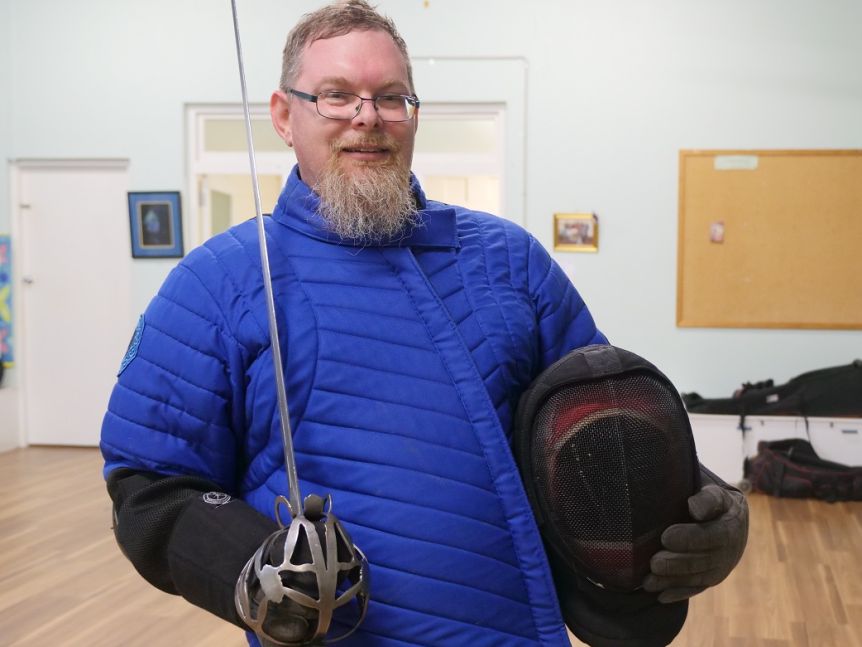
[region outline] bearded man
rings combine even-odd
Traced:
[[[305,16],[287,37],[280,88],[271,96],[272,124],[299,160],[265,226],[298,473],[302,492],[331,493],[342,522],[370,562],[371,600],[364,623],[341,644],[392,647],[411,645],[567,645],[568,641],[543,546],[509,447],[512,414],[520,394],[541,371],[573,348],[606,342],[574,287],[538,242],[523,229],[498,217],[428,200],[410,170],[420,111],[406,46],[392,23],[361,0],[348,0]],[[244,565],[274,530],[273,501],[288,491],[255,223],[249,221],[211,239],[191,253],[174,269],[143,315],[122,365],[103,425],[101,443],[119,545],[149,582],[244,627],[234,603],[234,586]],[[278,645],[296,640],[287,624]]]

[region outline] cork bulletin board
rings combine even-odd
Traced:
[[[862,329],[862,150],[680,150],[677,312],[677,325],[687,327]]]

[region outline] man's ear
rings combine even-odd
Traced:
[[[289,100],[288,96],[280,90],[276,90],[271,96],[270,103],[270,108],[271,118],[274,128],[279,136],[289,147],[293,146],[292,134],[290,121]]]

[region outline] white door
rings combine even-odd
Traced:
[[[77,445],[98,445],[102,419],[120,362],[134,327],[130,310],[131,262],[127,199],[128,181],[127,163],[110,161],[50,162],[16,162],[13,172],[17,202],[20,296],[21,315],[18,319],[18,362],[22,377],[21,394],[23,430],[28,444]]]

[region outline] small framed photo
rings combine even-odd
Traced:
[[[132,257],[137,258],[173,258],[182,257],[184,252],[183,247],[180,193],[175,190],[165,192],[128,192]]]
[[[591,213],[555,213],[554,218],[554,249],[559,251],[598,252],[598,220],[596,215]]]

